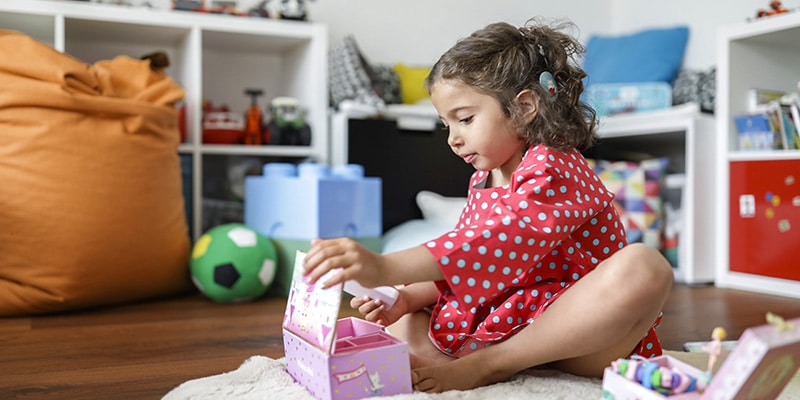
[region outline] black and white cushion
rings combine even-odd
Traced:
[[[373,86],[372,77],[374,73],[371,66],[360,52],[354,37],[346,36],[342,43],[331,48],[329,55],[329,89],[331,106],[336,107],[343,101],[350,100],[374,107],[379,110],[385,108],[385,101],[378,94]]]
[[[683,104],[689,102],[697,102],[702,112],[713,113],[715,105],[716,77],[716,69],[713,67],[708,70],[695,70],[683,69],[678,75],[673,85],[672,95],[673,99],[673,105]]]

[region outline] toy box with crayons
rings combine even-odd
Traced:
[[[386,332],[382,326],[357,318],[350,317],[338,319],[343,292],[343,283],[323,290],[321,286],[336,270],[322,276],[316,284],[308,284],[303,278],[303,260],[306,255],[298,250],[295,259],[293,277],[283,323],[283,337],[287,372],[316,398],[325,400],[352,399],[384,395],[391,395],[412,392],[409,354],[407,344]]]
[[[770,323],[745,330],[730,353],[716,372],[712,374],[713,360],[705,372],[669,356],[662,356],[651,359],[619,359],[606,368],[603,375],[602,398],[618,400],[637,399],[645,400],[656,399],[712,399],[716,400],[741,399],[776,399],[800,366],[800,318],[787,321],[768,313]]]

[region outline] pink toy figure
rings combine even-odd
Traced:
[[[724,328],[720,327],[716,327],[712,332],[712,341],[711,341],[702,347],[703,351],[709,354],[708,364],[707,369],[707,373],[710,375],[717,360],[721,352],[722,341],[726,339],[726,332]]]

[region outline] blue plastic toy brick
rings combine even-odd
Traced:
[[[331,167],[315,163],[305,163],[298,165],[283,163],[268,163],[263,166],[263,176],[250,176],[245,179],[245,198],[244,223],[270,238],[308,240],[315,238],[351,237],[356,238],[382,235],[382,216],[381,179],[373,177],[364,177],[363,167],[355,164]]]

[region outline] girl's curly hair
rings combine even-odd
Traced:
[[[543,144],[561,150],[576,149],[585,150],[594,143],[597,120],[595,110],[580,99],[584,90],[583,79],[586,74],[577,63],[586,49],[567,31],[576,27],[570,21],[558,21],[548,24],[537,18],[532,18],[519,28],[504,22],[493,23],[460,40],[435,63],[425,83],[429,91],[437,81],[450,80],[468,85],[495,98],[508,117],[518,126],[521,138],[525,145]],[[519,92],[531,89],[537,98],[537,116],[527,125],[523,120],[514,100]],[[557,93],[554,97],[539,82],[540,75],[547,70],[555,78]]]

